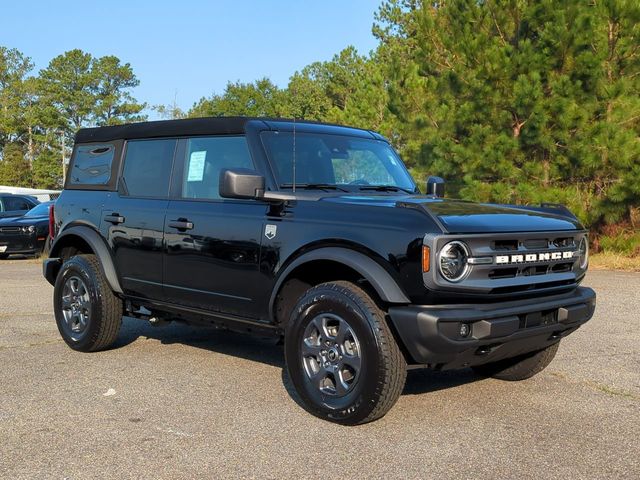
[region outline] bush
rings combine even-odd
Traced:
[[[596,238],[594,242],[596,251],[600,251],[604,253],[613,253],[623,255],[629,257],[640,257],[640,231],[622,231],[615,235],[602,235]]]

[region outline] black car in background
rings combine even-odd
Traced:
[[[34,197],[26,195],[18,195],[6,193],[2,194],[0,192],[0,219],[10,217],[17,217],[25,214],[34,207],[39,204],[39,201]]]
[[[23,216],[0,219],[0,259],[5,259],[12,254],[38,254],[44,251],[49,243],[49,208],[54,202],[50,201],[41,203],[29,210]]]

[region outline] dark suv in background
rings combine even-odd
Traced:
[[[442,198],[442,180],[433,177],[424,196],[387,140],[374,132],[332,125],[282,120],[235,118],[212,118],[154,122],[79,130],[64,189],[54,208],[55,239],[43,273],[53,286],[56,322],[63,339],[75,350],[92,351],[108,348],[116,340],[123,315],[159,322],[170,320],[220,326],[238,331],[283,337],[288,373],[306,408],[318,417],[354,425],[379,418],[389,410],[403,390],[407,368],[422,367],[437,370],[472,367],[481,375],[519,381],[540,372],[553,359],[561,340],[593,316],[595,292],[580,285],[588,266],[587,232],[572,214],[560,206],[522,207],[479,204]]]

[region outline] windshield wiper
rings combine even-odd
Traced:
[[[320,189],[321,190],[337,190],[345,192],[348,192],[348,190],[341,188],[334,184],[322,183],[296,183],[294,187],[306,190]],[[293,184],[291,183],[280,184],[280,188],[293,188]]]
[[[360,186],[360,190],[366,190],[386,192],[394,192],[401,191],[410,194],[417,193],[413,190],[391,185],[366,185],[364,186]]]

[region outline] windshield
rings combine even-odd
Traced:
[[[295,133],[295,174],[296,186],[316,188],[339,187],[346,190],[356,190],[377,189],[389,191],[400,190],[413,193],[416,188],[413,180],[400,159],[388,143],[379,140],[328,134]],[[294,171],[293,159],[294,141],[293,132],[262,132],[262,139],[281,188],[292,187]]]
[[[50,203],[42,203],[33,208],[26,213],[25,216],[31,216],[29,217],[40,216],[47,216],[49,212],[49,207]]]

